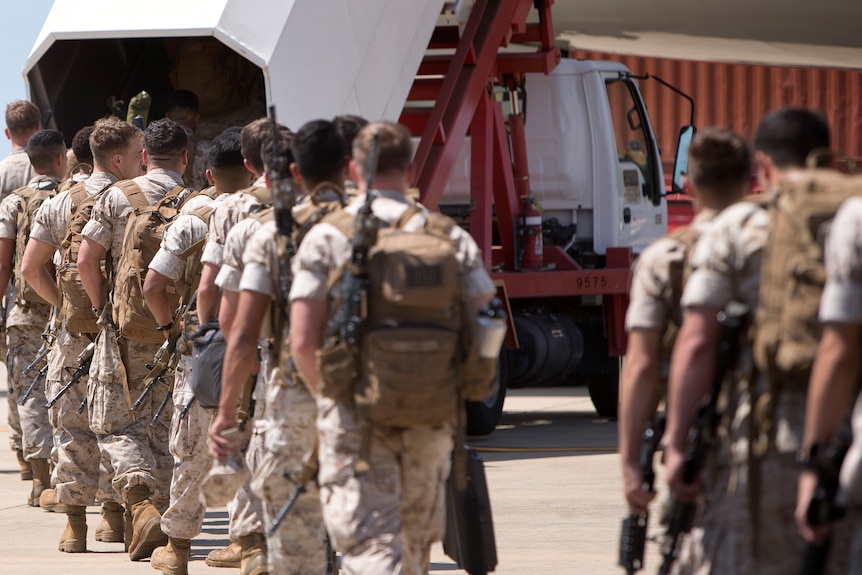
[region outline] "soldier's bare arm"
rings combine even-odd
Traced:
[[[319,379],[316,364],[316,353],[321,347],[323,343],[323,335],[326,321],[327,307],[325,302],[306,298],[301,298],[293,301],[290,310],[291,324],[290,328],[291,350],[292,356],[305,384],[312,396],[317,397]]]
[[[667,440],[665,459],[669,483],[675,497],[684,502],[692,502],[700,490],[699,480],[687,485],[682,478],[683,462],[688,434],[699,406],[709,391],[713,381],[718,344],[721,336],[721,326],[717,318],[720,309],[709,307],[692,307],[687,310],[685,318],[678,334],[672,356],[668,389]]]
[[[229,341],[231,334],[238,304],[239,292],[226,289],[222,293],[219,308],[219,326],[223,333],[226,340]]]
[[[55,251],[55,247],[38,239],[30,237],[21,263],[21,272],[24,278],[40,296],[53,306],[59,306],[57,285],[54,277],[46,266],[50,263]]]
[[[215,317],[218,309],[219,297],[219,290],[215,283],[220,267],[205,262],[202,269],[197,298],[197,307],[199,319],[202,324],[207,322]]]
[[[209,435],[211,456],[223,462],[231,453],[231,442],[222,436],[220,432],[237,426],[236,409],[241,390],[251,375],[254,367],[258,339],[263,322],[271,302],[271,297],[267,294],[250,290],[244,290],[238,294],[237,313],[227,344],[222,370],[222,380],[218,412],[210,427]]]
[[[4,294],[7,289],[9,280],[12,274],[13,268],[13,261],[15,249],[15,240],[4,238],[0,240],[0,287],[2,287],[0,294]]]
[[[174,283],[170,278],[150,268],[146,275],[143,288],[143,294],[145,301],[153,316],[158,326],[165,326],[171,323],[173,319],[173,311],[170,307],[170,303],[167,291],[170,285]],[[165,330],[162,332],[166,339],[170,336],[170,330]]]
[[[83,236],[79,252],[77,264],[81,282],[93,306],[100,310],[104,307],[105,302],[101,301],[102,295],[102,285],[103,279],[100,267],[100,262],[106,252],[105,248],[93,239]]]
[[[851,399],[860,365],[859,346],[862,341],[862,324],[831,323],[826,325],[818,348],[809,385],[806,406],[805,428],[802,451],[807,454],[815,442],[823,446],[834,435]],[[829,526],[812,527],[807,520],[807,510],[817,485],[817,474],[812,470],[805,470],[800,475],[795,515],[802,537],[809,542],[819,542],[828,534]]]
[[[639,458],[640,454],[641,438],[648,421],[657,408],[659,397],[659,360],[661,341],[661,334],[658,330],[648,329],[633,329],[629,334],[627,351],[624,362],[620,389],[619,438],[619,447],[623,470],[624,492],[631,513],[638,514],[645,512],[650,501],[655,497],[655,493],[647,493],[642,488],[642,474]]]

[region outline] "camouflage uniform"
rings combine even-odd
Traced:
[[[783,393],[775,412],[776,437],[774,447],[761,460],[752,460],[749,453],[749,439],[757,430],[752,429],[751,395],[766,388],[764,376],[750,377],[736,378],[727,393],[729,425],[726,439],[720,446],[709,501],[709,512],[704,518],[703,556],[700,565],[685,565],[693,573],[734,573],[781,574],[797,571],[802,563],[804,544],[798,534],[794,519],[798,473],[795,457],[803,431],[804,392]],[[751,202],[742,202],[728,208],[717,217],[698,243],[691,258],[692,273],[685,287],[682,302],[683,308],[699,306],[723,308],[731,301],[741,302],[753,313],[757,309],[762,253],[767,240],[768,212]],[[846,573],[847,541],[835,540],[827,573]],[[737,369],[744,374],[753,373],[750,343],[740,350]],[[749,481],[753,470],[758,476],[759,487],[755,493]],[[754,470],[749,468],[752,461],[759,466]],[[752,542],[756,536],[756,550]]]
[[[825,323],[829,322],[862,325],[862,199],[853,197],[845,201],[833,220],[826,245],[825,260],[827,278],[820,305],[820,320]],[[852,416],[852,424],[854,441],[845,459],[841,474],[841,486],[846,492],[849,510],[847,524],[851,531],[850,564],[848,573],[855,575],[862,574],[862,516],[860,510],[862,502],[862,441],[857,440],[862,436],[862,401],[858,397]]]
[[[319,483],[325,521],[334,547],[343,554],[343,569],[350,574],[371,574],[402,573],[416,575],[429,572],[430,546],[444,534],[445,481],[450,471],[450,457],[453,445],[453,426],[448,424],[435,427],[391,428],[358,421],[354,405],[321,398],[317,401],[320,462]],[[327,285],[331,273],[348,259],[351,252],[350,239],[333,226],[324,222],[309,230],[294,261],[294,280],[289,299],[310,299],[330,304],[337,299],[337,293],[329,293]],[[451,233],[461,267],[467,300],[493,294],[496,289],[483,266],[479,249],[467,233],[456,225]],[[374,214],[386,225],[400,217],[409,206],[408,199],[396,192],[382,191],[372,205]],[[360,458],[362,430],[367,425],[370,429],[370,472],[358,474],[354,466]],[[365,198],[360,195],[345,209],[355,214]],[[407,222],[406,229],[421,225],[422,216],[418,214]]]
[[[8,309],[7,323],[7,371],[10,388],[14,393],[15,399],[25,392],[36,373],[23,375],[23,370],[35,357],[42,340],[41,336],[50,313],[51,306],[43,304],[16,302]],[[47,411],[44,407],[46,388],[44,382],[39,382],[34,388],[24,406],[16,405],[21,427],[23,452],[26,459],[50,459],[53,445],[53,432]],[[17,220],[22,201],[17,194],[9,194],[0,204],[0,238],[16,240],[18,231]],[[36,176],[26,184],[33,189],[53,188],[59,183],[58,179],[46,176]]]
[[[92,504],[95,498],[102,502],[115,501],[117,497],[111,486],[112,472],[101,472],[100,461],[102,457],[96,435],[90,430],[87,412],[77,414],[77,409],[86,396],[88,379],[86,375],[65,393],[52,409],[55,414],[59,434],[57,444],[58,458],[55,470],[57,496],[60,503],[85,506]],[[68,190],[43,203],[35,215],[30,237],[59,249],[65,235],[67,221],[71,213],[72,203]],[[65,366],[76,366],[77,357],[91,341],[88,336],[68,331],[61,325],[52,353],[47,378],[48,385],[52,398],[72,376],[64,370]],[[116,181],[116,177],[109,173],[97,172],[85,181],[85,189],[91,195],[99,192],[106,186]]]
[[[170,507],[163,513],[161,523],[162,531],[170,537],[181,539],[192,539],[200,533],[206,508],[201,497],[201,488],[211,466],[211,459],[207,450],[207,433],[215,410],[202,408],[199,403],[193,401],[184,418],[180,419],[181,410],[192,400],[191,377],[192,361],[191,356],[182,354],[176,369],[172,398],[174,410],[170,426],[170,451],[174,458],[174,468],[170,485]],[[203,241],[207,232],[207,224],[200,218],[189,213],[213,202],[206,195],[190,199],[183,208],[183,213],[165,230],[160,249],[151,262],[149,268],[180,284],[187,276],[187,268],[195,263],[188,256],[184,259],[183,254],[199,242]]]
[[[264,448],[264,439],[268,427],[265,416],[267,403],[265,389],[274,369],[270,354],[271,341],[264,339],[259,342],[261,360],[254,392],[255,404],[252,435],[245,453],[245,460],[251,474],[250,479],[246,481],[228,506],[230,519],[229,532],[232,541],[256,533],[263,533],[264,509],[260,494],[252,490],[250,480],[259,474]],[[238,192],[225,202],[226,209],[219,213],[218,209],[213,214],[210,243],[205,247],[205,256],[219,260],[209,262],[221,267],[216,283],[222,290],[239,291],[240,278],[243,270],[243,249],[260,225],[259,221],[246,216],[259,210],[263,207],[248,194]],[[228,217],[240,217],[243,213],[245,218],[230,226]],[[268,554],[278,551],[269,547]]]
[[[234,226],[251,215],[261,210],[264,206],[253,196],[242,191],[220,196],[210,219],[210,225],[207,235],[207,239],[201,259],[202,263],[208,263],[220,268],[224,262],[224,249],[227,236]]]
[[[4,199],[10,192],[25,185],[34,175],[32,166],[24,148],[16,147],[11,150],[9,155],[0,162],[0,202]],[[10,446],[13,451],[23,451],[22,443],[21,426],[15,391],[11,378],[7,377],[7,402],[8,406],[7,421],[11,431],[10,440]],[[13,280],[11,277],[5,297],[5,302],[0,312],[3,328],[0,332],[0,351],[8,366],[12,360],[7,357],[8,348],[7,347],[5,326],[7,312],[15,298]]]
[[[90,426],[99,437],[100,445],[109,453],[115,473],[113,486],[125,501],[130,487],[140,484],[146,486],[152,494],[154,505],[163,511],[169,498],[168,491],[173,468],[173,456],[169,453],[170,409],[163,414],[155,428],[148,425],[166,390],[158,385],[147,397],[136,412],[131,412],[129,404],[139,397],[144,388],[143,381],[148,371],[146,364],[151,362],[160,345],[135,342],[119,338],[118,329],[108,322],[99,336],[91,370],[88,394],[90,413]],[[112,187],[96,201],[91,218],[82,231],[83,236],[96,242],[108,251],[114,270],[118,267],[128,216],[133,210],[121,188]],[[163,169],[150,169],[146,175],[134,179],[151,206],[176,186],[184,184],[179,174]]]

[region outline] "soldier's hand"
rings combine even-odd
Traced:
[[[656,496],[655,491],[644,491],[642,472],[639,465],[629,465],[627,464],[623,466],[624,494],[631,514],[640,514],[646,512],[649,504]]]
[[[222,431],[237,427],[236,417],[236,413],[230,414],[219,411],[210,426],[208,437],[209,451],[211,456],[215,459],[222,462],[226,461],[232,454],[234,450],[234,446],[232,441],[222,435]]]
[[[823,543],[828,536],[831,530],[831,524],[813,526],[808,523],[807,512],[817,487],[818,479],[816,473],[812,470],[805,470],[800,473],[798,484],[797,504],[795,511],[795,517],[800,534],[807,543],[818,544]]]
[[[683,503],[690,503],[694,501],[700,492],[701,486],[701,480],[698,476],[693,483],[686,483],[683,479],[685,460],[684,453],[679,447],[675,447],[670,444],[666,446],[664,455],[668,481],[670,489],[674,498]]]

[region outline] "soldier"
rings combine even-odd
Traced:
[[[86,179],[93,171],[93,165],[94,161],[92,152],[89,141],[90,136],[96,127],[91,125],[82,128],[76,133],[72,140],[72,144],[67,153],[67,172],[63,183],[57,191],[64,191],[68,189],[73,185]]]
[[[205,507],[200,497],[201,487],[211,465],[206,446],[206,435],[214,410],[204,408],[194,401],[190,381],[192,365],[189,342],[185,341],[185,349],[175,351],[181,354],[176,370],[173,394],[174,413],[171,425],[171,451],[176,461],[171,484],[171,502],[161,519],[162,530],[169,538],[168,546],[153,551],[151,567],[169,575],[187,574],[188,570],[190,540],[199,534],[204,519]],[[202,194],[186,202],[182,213],[165,232],[160,249],[151,262],[144,286],[144,297],[158,324],[167,324],[178,321],[168,303],[168,289],[173,285],[185,295],[180,303],[187,303],[196,287],[200,269],[199,257],[207,231],[207,222],[216,202],[248,185],[248,174],[242,162],[239,132],[229,131],[216,137],[208,151],[207,179],[215,188],[216,200]]]
[[[294,260],[294,278],[290,294],[290,327],[291,355],[309,392],[317,398],[320,463],[319,480],[325,523],[335,549],[341,552],[346,572],[361,574],[403,573],[413,575],[428,573],[431,544],[442,537],[444,529],[444,481],[450,470],[456,402],[452,399],[450,420],[438,425],[416,425],[404,428],[383,426],[362,416],[351,395],[337,399],[319,393],[320,377],[315,358],[321,348],[329,309],[340,293],[328,290],[331,275],[351,257],[351,238],[327,220],[309,230]],[[377,165],[371,185],[379,194],[370,206],[382,227],[391,226],[410,210],[415,211],[401,229],[423,229],[431,216],[407,198],[411,152],[410,134],[402,127],[388,122],[375,122],[365,127],[355,139],[350,167],[352,178],[359,183],[359,195],[341,214],[355,216],[365,203],[367,159],[373,141],[377,141]],[[483,265],[480,251],[469,235],[453,224],[447,228],[458,261],[456,279],[466,304],[463,311],[470,322],[496,291]],[[436,369],[448,370],[451,364],[444,359]]]
[[[28,214],[29,202],[41,201],[43,194],[52,195],[66,169],[66,147],[61,133],[55,130],[40,130],[33,135],[27,145],[27,153],[36,175],[23,187],[9,194],[0,204],[0,291],[5,291],[12,273],[13,261],[17,265],[20,273],[21,256],[27,237],[19,237],[19,233],[29,233],[29,229],[20,229],[20,214]],[[9,310],[7,321],[7,340],[9,349],[7,367],[8,378],[16,399],[22,394],[32,379],[23,375],[24,368],[35,358],[41,337],[52,308],[35,294],[25,290],[25,285],[19,278],[14,293],[14,303]],[[17,406],[21,424],[24,458],[30,462],[33,472],[33,488],[28,499],[29,505],[38,507],[41,492],[51,486],[49,465],[53,444],[53,431],[45,407],[45,387],[36,385],[25,403]]]
[[[165,117],[181,125],[188,136],[188,149],[189,163],[184,178],[187,186],[194,190],[202,190],[207,184],[205,173],[207,166],[207,151],[210,144],[210,140],[202,140],[196,135],[195,131],[200,121],[199,100],[196,94],[188,90],[177,90],[168,97]]]
[[[25,149],[30,137],[41,128],[40,111],[33,103],[25,101],[15,101],[8,105],[5,112],[6,127],[3,132],[13,145],[9,155],[0,162],[0,201],[15,189],[25,186],[33,176],[33,169]],[[21,427],[15,395],[11,385],[11,379],[7,378],[9,389],[7,395],[8,410],[7,421],[11,431],[10,444],[17,457],[22,480],[33,480],[33,474],[30,465],[24,458],[21,440]],[[5,297],[5,302],[0,312],[0,350],[8,368],[13,360],[7,356],[6,333],[6,316],[14,298],[14,286],[10,282]]]
[[[272,325],[273,339],[266,342],[266,357],[260,369],[264,376],[259,379],[266,397],[265,426],[265,447],[256,466],[253,481],[254,490],[266,503],[266,515],[270,522],[290,495],[315,442],[315,406],[313,397],[289,369],[289,363],[279,360],[280,350],[285,346],[284,295],[278,294],[284,255],[278,253],[275,222],[271,220],[261,226],[252,236],[243,255],[243,267],[236,313],[230,333],[224,366],[222,393],[218,416],[210,431],[212,454],[222,459],[228,455],[230,447],[219,434],[236,420],[236,403],[241,390],[241,382],[248,378],[253,366],[248,360],[261,327]],[[306,196],[294,207],[295,229],[305,229],[311,210],[324,209],[314,202],[334,201],[340,206],[341,184],[344,180],[347,154],[344,142],[334,125],[328,121],[318,120],[306,124],[298,132],[293,144],[295,163],[290,166],[295,182]],[[297,500],[296,506],[267,540],[269,575],[325,573],[327,564],[325,531],[317,492],[310,489]],[[272,164],[271,146],[264,145],[262,151],[266,165]]]
[[[127,518],[126,535],[131,537],[128,550],[130,558],[135,561],[149,557],[155,548],[167,542],[160,526],[161,515],[154,502],[160,505],[166,500],[173,463],[168,447],[169,427],[161,419],[154,429],[148,425],[159,399],[150,394],[144,406],[135,413],[131,412],[131,401],[141,395],[148,364],[154,357],[160,345],[135,341],[119,336],[118,330],[110,319],[112,310],[105,298],[104,280],[100,268],[100,261],[107,256],[112,269],[117,270],[122,253],[126,226],[133,209],[130,199],[119,186],[113,186],[97,199],[90,220],[82,231],[83,238],[78,258],[78,266],[82,284],[102,325],[90,374],[90,426],[97,434],[102,447],[109,454],[115,475],[112,485],[125,501],[127,517],[131,513],[131,526]],[[147,205],[154,205],[171,192],[183,186],[182,175],[187,165],[187,135],[176,122],[166,119],[151,123],[145,130],[143,160],[147,167],[146,175],[132,179]],[[178,194],[179,203],[189,195],[189,189]],[[114,302],[115,306],[129,302]]]
[[[228,337],[238,294],[238,285],[242,267],[242,250],[259,222],[248,216],[260,213],[270,202],[271,195],[266,180],[261,148],[267,139],[271,140],[271,123],[266,117],[248,123],[241,131],[241,148],[247,170],[255,180],[252,186],[229,196],[219,203],[212,215],[205,248],[201,260],[204,265],[198,299],[199,314],[202,323],[218,317],[222,331]],[[209,566],[241,568],[242,564],[267,565],[263,542],[263,509],[260,499],[252,491],[247,480],[228,506],[230,520],[229,531],[231,543],[227,548],[212,551],[207,557],[206,562]],[[256,467],[257,455],[262,449],[265,426],[262,416],[265,410],[265,396],[257,393],[254,420],[245,423],[252,426],[253,433],[246,452],[246,462],[252,470]],[[281,144],[287,150],[292,144],[292,132],[280,126]],[[228,237],[232,237],[230,244],[226,246]]]
[[[726,394],[728,422],[709,492],[709,514],[704,518],[703,558],[689,568],[699,573],[785,573],[798,570],[802,560],[802,542],[793,534],[794,482],[797,473],[793,455],[801,440],[804,397],[796,390],[784,390],[785,403],[776,411],[778,420],[771,450],[759,461],[749,440],[759,433],[752,419],[752,398],[766,388],[765,376],[752,376],[752,342],[746,339],[738,358],[734,378]],[[754,314],[763,303],[760,297],[761,266],[770,218],[769,212],[755,202],[740,202],[719,214],[699,241],[691,257],[691,272],[681,302],[686,314],[674,350],[669,381],[666,462],[669,482],[674,496],[683,501],[692,501],[698,493],[700,483],[686,484],[681,477],[687,435],[698,404],[709,390],[713,370],[721,331],[717,314],[735,300]],[[800,175],[811,151],[829,146],[829,129],[821,116],[805,109],[782,108],[766,116],[760,124],[754,141],[761,185],[774,198]],[[831,566],[835,574],[846,571],[846,563],[838,561]]]
[[[60,539],[59,550],[67,552],[86,552],[86,533],[85,508],[97,499],[101,502],[103,519],[94,534],[97,541],[124,542],[123,510],[111,485],[113,474],[100,472],[100,449],[96,436],[90,428],[87,413],[79,414],[78,407],[86,396],[87,375],[83,375],[77,383],[67,391],[57,404],[57,425],[59,431],[56,491],[47,490],[42,493],[41,506],[50,509],[58,503],[63,505],[68,516],[67,526]],[[89,138],[93,152],[93,173],[74,192],[66,191],[43,203],[36,214],[22,265],[22,275],[45,300],[55,306],[60,306],[57,280],[45,268],[52,260],[55,251],[63,250],[64,242],[72,242],[67,236],[69,218],[85,199],[103,191],[120,179],[128,179],[140,175],[143,134],[136,128],[115,118],[98,121]],[[76,365],[78,357],[89,344],[94,333],[83,333],[68,329],[70,318],[63,314],[69,309],[64,307],[61,316],[63,320],[51,357],[47,381],[53,396],[71,376],[64,371],[64,367]],[[55,502],[46,501],[47,494],[53,494]],[[72,299],[73,293],[64,293],[64,298]],[[70,264],[64,258],[61,269]],[[86,193],[79,198],[79,190]]]
[[[620,454],[623,467],[624,492],[631,514],[644,513],[655,494],[642,490],[642,475],[639,459],[640,439],[662,396],[661,382],[666,378],[674,336],[681,322],[679,299],[682,294],[684,269],[697,239],[719,212],[745,195],[750,189],[751,164],[748,146],[739,136],[728,130],[713,128],[700,132],[693,141],[688,152],[687,192],[695,198],[697,214],[690,226],[674,232],[651,245],[642,252],[635,266],[626,323],[629,336],[620,389],[620,413],[619,420]]]

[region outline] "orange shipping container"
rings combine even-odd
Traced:
[[[828,120],[832,131],[833,148],[862,161],[862,72],[853,70],[779,67],[665,59],[571,50],[568,56],[580,59],[612,60],[621,62],[636,74],[655,74],[691,96],[695,102],[695,123],[698,128],[713,126],[727,127],[751,140],[760,118],[772,109],[786,105],[810,107],[822,111]],[[658,140],[666,170],[672,166],[679,127],[688,122],[690,112],[687,102],[656,82],[642,81],[641,87]]]

